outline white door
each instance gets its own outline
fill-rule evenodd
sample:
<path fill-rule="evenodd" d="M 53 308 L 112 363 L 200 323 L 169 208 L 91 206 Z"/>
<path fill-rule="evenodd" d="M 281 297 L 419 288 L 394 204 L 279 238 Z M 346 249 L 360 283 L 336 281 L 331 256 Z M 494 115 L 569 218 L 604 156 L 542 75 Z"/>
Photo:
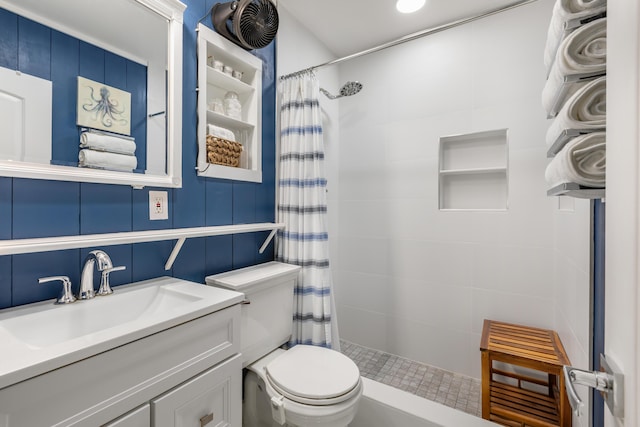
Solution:
<path fill-rule="evenodd" d="M 635 427 L 640 425 L 639 362 L 640 330 L 639 326 L 640 288 L 640 178 L 638 173 L 640 162 L 640 0 L 608 0 L 607 63 L 607 176 L 606 223 L 606 240 L 605 355 L 617 364 L 624 375 L 625 408 L 623 420 L 613 418 L 609 411 L 605 408 L 605 426 Z"/>
<path fill-rule="evenodd" d="M 5 68 L 0 66 L 0 130 L 0 159 L 44 163 L 48 164 L 51 160 L 52 98 L 52 82 L 47 80 Z"/>

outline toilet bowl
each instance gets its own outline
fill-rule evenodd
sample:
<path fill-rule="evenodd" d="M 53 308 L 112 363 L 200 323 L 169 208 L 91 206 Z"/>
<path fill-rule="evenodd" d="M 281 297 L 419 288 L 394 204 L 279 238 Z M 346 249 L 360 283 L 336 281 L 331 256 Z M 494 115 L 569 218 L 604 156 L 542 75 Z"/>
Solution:
<path fill-rule="evenodd" d="M 307 426 L 346 427 L 354 418 L 362 391 L 362 384 L 358 368 L 352 360 L 337 351 L 317 346 L 297 345 L 288 350 L 278 348 L 290 339 L 293 313 L 293 291 L 299 272 L 299 267 L 277 262 L 263 264 L 208 277 L 206 283 L 245 293 L 246 300 L 241 309 L 241 350 L 244 368 L 243 405 L 243 427 Z"/>
<path fill-rule="evenodd" d="M 243 407 L 243 426 L 276 426 L 285 424 L 289 426 L 321 426 L 346 427 L 354 418 L 362 391 L 362 384 L 358 369 L 352 361 L 340 353 L 325 348 L 299 345 L 287 351 L 278 349 L 248 366 L 244 381 L 245 400 Z"/>

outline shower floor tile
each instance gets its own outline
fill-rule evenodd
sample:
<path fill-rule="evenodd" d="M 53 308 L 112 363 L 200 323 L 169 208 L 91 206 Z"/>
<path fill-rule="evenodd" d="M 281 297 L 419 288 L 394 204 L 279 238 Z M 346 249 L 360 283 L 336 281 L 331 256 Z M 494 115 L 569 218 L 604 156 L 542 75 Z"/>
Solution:
<path fill-rule="evenodd" d="M 359 368 L 362 376 L 400 389 L 476 416 L 481 417 L 481 384 L 480 380 L 447 371 L 377 350 L 370 349 L 341 339 L 341 351 L 355 362 Z"/>

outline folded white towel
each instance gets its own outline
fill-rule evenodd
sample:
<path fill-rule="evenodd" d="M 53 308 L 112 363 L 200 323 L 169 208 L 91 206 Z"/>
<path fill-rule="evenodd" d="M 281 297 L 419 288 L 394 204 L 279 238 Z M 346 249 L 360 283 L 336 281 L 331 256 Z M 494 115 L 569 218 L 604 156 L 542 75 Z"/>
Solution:
<path fill-rule="evenodd" d="M 563 86 L 565 77 L 585 73 L 597 73 L 606 71 L 606 18 L 602 18 L 584 25 L 577 29 L 561 42 L 548 78 L 543 90 L 542 99 L 545 110 L 550 113 Z M 567 97 L 576 92 L 579 83 L 574 83 L 570 89 L 560 101 L 561 106 Z"/>
<path fill-rule="evenodd" d="M 589 187 L 604 188 L 605 184 L 606 162 L 606 132 L 595 132 L 589 134 L 581 135 L 569 141 L 564 147 L 552 160 L 549 164 L 545 172 L 545 178 L 549 187 L 552 188 L 563 183 L 571 182 Z"/>
<path fill-rule="evenodd" d="M 79 166 L 84 167 L 131 172 L 133 170 L 137 167 L 137 158 L 132 155 L 126 155 L 92 150 L 88 149 L 84 149 L 79 151 Z"/>
<path fill-rule="evenodd" d="M 544 63 L 548 72 L 555 57 L 559 45 L 565 34 L 567 22 L 575 20 L 585 20 L 591 17 L 599 15 L 606 11 L 606 0 L 594 0 L 590 1 L 578 0 L 556 0 L 553 11 L 548 30 L 544 55 Z"/>
<path fill-rule="evenodd" d="M 236 137 L 232 131 L 228 129 L 217 126 L 216 125 L 208 124 L 207 134 L 232 141 L 237 141 Z"/>
<path fill-rule="evenodd" d="M 131 155 L 135 153 L 136 147 L 135 140 L 132 138 L 127 138 L 98 133 L 88 132 L 83 132 L 80 137 L 80 147 L 100 151 L 105 151 L 115 153 Z"/>
<path fill-rule="evenodd" d="M 582 87 L 568 99 L 549 128 L 546 135 L 546 141 L 547 147 L 553 145 L 563 131 L 569 129 L 592 130 L 603 128 L 606 124 L 606 75 L 586 84 Z"/>

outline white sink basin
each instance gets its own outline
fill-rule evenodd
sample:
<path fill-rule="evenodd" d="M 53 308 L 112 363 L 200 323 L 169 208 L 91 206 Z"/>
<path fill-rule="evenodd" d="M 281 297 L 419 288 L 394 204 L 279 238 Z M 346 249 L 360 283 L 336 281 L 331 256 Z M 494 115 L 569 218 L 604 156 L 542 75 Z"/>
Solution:
<path fill-rule="evenodd" d="M 167 277 L 116 287 L 113 294 L 65 305 L 55 305 L 50 301 L 32 304 L 0 311 L 0 388 L 10 384 L 152 334 L 238 303 L 243 299 L 243 294 Z"/>
<path fill-rule="evenodd" d="M 16 313 L 0 322 L 0 327 L 24 343 L 35 349 L 57 344 L 138 320 L 147 316 L 181 309 L 186 305 L 200 301 L 204 297 L 182 292 L 177 288 L 177 282 L 160 286 L 143 286 L 131 287 L 125 292 L 118 292 L 111 295 L 60 306 L 40 306 L 35 310 L 27 310 L 23 313 Z"/>

